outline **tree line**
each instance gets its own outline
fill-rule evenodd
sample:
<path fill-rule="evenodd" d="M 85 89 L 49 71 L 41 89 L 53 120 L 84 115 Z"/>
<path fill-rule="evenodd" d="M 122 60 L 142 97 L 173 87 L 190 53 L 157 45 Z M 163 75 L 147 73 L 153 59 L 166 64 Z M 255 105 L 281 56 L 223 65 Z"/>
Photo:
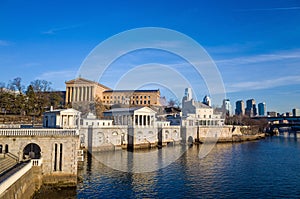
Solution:
<path fill-rule="evenodd" d="M 54 92 L 51 86 L 52 84 L 51 82 L 44 80 L 40 80 L 38 79 L 33 81 L 26 87 L 24 86 L 20 77 L 17 77 L 10 81 L 6 84 L 0 81 L 0 113 L 5 115 L 7 114 L 18 115 L 37 116 L 41 116 L 44 111 L 48 109 L 52 106 L 55 108 L 59 108 L 63 107 L 63 98 L 59 92 Z"/>

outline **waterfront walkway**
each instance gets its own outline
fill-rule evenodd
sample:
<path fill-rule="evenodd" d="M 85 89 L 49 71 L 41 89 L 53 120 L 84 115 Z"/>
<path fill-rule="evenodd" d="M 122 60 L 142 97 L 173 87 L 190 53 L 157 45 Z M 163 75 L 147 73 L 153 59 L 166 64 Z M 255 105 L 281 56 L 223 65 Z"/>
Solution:
<path fill-rule="evenodd" d="M 16 173 L 16 172 L 20 170 L 29 163 L 31 163 L 30 160 L 29 161 L 23 162 L 21 162 L 17 164 L 13 167 L 0 175 L 0 187 L 1 185 L 1 184 L 11 176 Z"/>

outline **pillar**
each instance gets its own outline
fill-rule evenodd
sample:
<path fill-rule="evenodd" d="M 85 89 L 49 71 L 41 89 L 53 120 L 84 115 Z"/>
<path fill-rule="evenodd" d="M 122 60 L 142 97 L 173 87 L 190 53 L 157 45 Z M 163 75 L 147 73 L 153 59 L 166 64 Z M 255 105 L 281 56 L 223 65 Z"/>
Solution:
<path fill-rule="evenodd" d="M 66 104 L 70 103 L 69 102 L 69 96 L 70 90 L 69 92 L 70 88 L 68 86 L 66 89 Z"/>
<path fill-rule="evenodd" d="M 94 87 L 90 86 L 90 101 L 91 101 L 95 100 L 93 98 L 93 88 Z"/>
<path fill-rule="evenodd" d="M 148 126 L 148 116 L 146 114 L 145 119 L 145 126 Z"/>

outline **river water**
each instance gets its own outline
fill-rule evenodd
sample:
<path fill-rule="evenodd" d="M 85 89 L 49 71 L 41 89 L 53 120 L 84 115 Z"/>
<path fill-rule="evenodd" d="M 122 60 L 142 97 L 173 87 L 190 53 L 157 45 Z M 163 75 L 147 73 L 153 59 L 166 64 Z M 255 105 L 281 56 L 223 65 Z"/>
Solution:
<path fill-rule="evenodd" d="M 80 173 L 84 181 L 78 184 L 76 192 L 70 197 L 85 198 L 251 198 L 300 198 L 300 139 L 289 137 L 269 137 L 262 140 L 251 142 L 237 143 L 217 144 L 213 149 L 205 158 L 199 159 L 198 154 L 201 145 L 195 145 L 189 149 L 178 159 L 167 167 L 152 172 L 144 173 L 132 173 L 124 172 L 112 169 L 106 166 L 94 155 L 86 158 L 83 170 Z"/>

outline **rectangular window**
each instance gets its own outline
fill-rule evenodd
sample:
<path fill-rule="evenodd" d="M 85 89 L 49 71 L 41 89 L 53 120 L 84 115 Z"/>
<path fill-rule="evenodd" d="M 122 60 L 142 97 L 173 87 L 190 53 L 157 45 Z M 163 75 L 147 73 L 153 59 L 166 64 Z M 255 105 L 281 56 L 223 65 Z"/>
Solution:
<path fill-rule="evenodd" d="M 54 153 L 54 171 L 57 171 L 57 144 L 55 144 Z"/>
<path fill-rule="evenodd" d="M 148 100 L 148 104 L 150 104 L 150 100 Z"/>
<path fill-rule="evenodd" d="M 63 157 L 62 159 L 63 144 L 60 144 L 60 154 L 59 167 L 59 171 L 62 171 L 62 161 Z"/>

